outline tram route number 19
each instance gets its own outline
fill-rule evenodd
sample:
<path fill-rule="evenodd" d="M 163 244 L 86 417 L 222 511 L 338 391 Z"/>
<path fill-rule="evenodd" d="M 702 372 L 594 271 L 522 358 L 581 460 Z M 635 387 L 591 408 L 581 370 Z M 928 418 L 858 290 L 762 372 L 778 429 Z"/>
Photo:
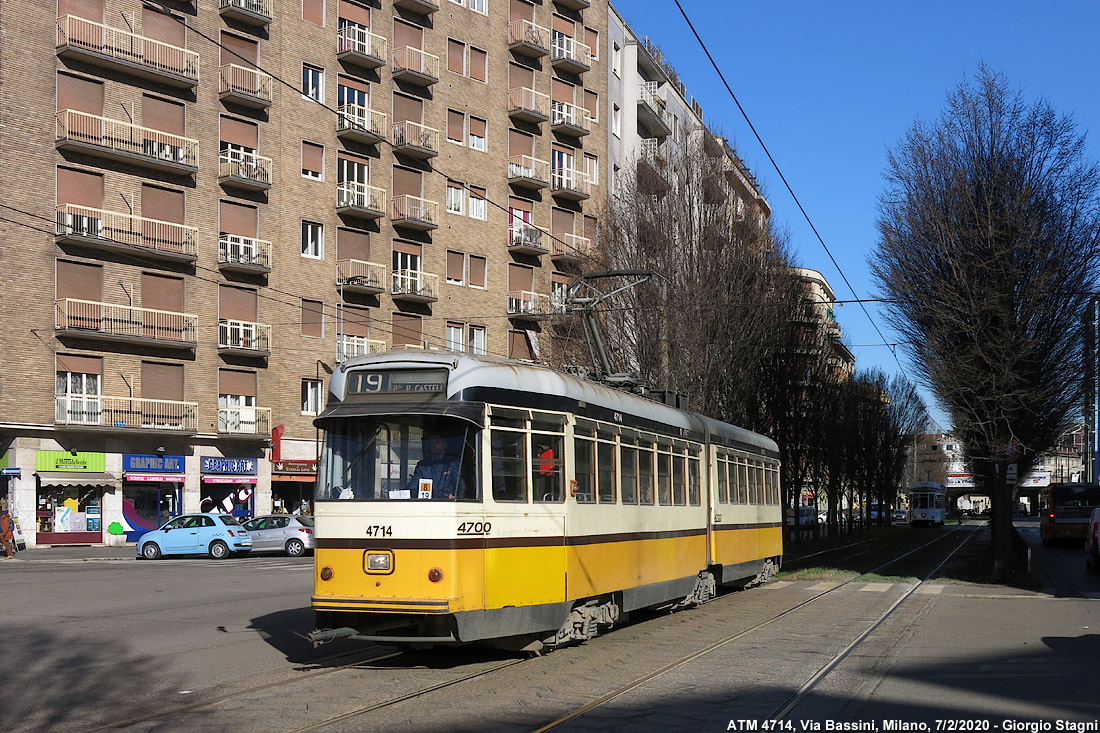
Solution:
<path fill-rule="evenodd" d="M 491 522 L 464 522 L 459 525 L 456 532 L 461 535 L 486 535 L 490 533 L 491 529 Z"/>

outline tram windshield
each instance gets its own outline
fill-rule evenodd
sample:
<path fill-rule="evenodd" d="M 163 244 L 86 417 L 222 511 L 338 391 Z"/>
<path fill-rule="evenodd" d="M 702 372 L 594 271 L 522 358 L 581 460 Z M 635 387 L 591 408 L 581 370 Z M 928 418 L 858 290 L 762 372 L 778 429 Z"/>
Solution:
<path fill-rule="evenodd" d="M 332 422 L 326 429 L 315 498 L 319 501 L 357 500 L 362 501 L 397 500 L 480 501 L 478 475 L 478 430 L 465 421 L 434 417 L 412 416 L 384 416 L 356 418 Z"/>

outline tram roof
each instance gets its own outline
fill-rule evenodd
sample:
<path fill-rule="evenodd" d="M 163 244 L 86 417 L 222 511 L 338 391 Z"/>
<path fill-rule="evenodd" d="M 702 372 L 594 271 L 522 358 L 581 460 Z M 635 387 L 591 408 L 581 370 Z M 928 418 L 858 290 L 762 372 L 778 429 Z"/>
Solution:
<path fill-rule="evenodd" d="M 450 370 L 447 390 L 449 399 L 467 399 L 464 395 L 481 391 L 495 391 L 564 398 L 571 401 L 690 431 L 700 436 L 705 433 L 778 454 L 778 446 L 770 438 L 700 414 L 679 410 L 667 405 L 536 364 L 492 357 L 441 351 L 391 351 L 353 358 L 345 362 L 334 372 L 330 381 L 330 390 L 338 400 L 343 398 L 347 374 L 358 369 L 445 366 Z"/>

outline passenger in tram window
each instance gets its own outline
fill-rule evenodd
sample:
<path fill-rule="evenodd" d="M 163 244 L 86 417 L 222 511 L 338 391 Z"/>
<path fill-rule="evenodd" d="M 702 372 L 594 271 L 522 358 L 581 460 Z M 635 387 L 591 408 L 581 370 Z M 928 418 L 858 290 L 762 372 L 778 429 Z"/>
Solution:
<path fill-rule="evenodd" d="M 465 482 L 460 473 L 459 452 L 448 450 L 448 439 L 440 435 L 433 435 L 425 441 L 426 457 L 419 461 L 407 486 L 412 495 L 418 498 L 445 499 L 454 499 L 458 496 L 466 494 Z"/>

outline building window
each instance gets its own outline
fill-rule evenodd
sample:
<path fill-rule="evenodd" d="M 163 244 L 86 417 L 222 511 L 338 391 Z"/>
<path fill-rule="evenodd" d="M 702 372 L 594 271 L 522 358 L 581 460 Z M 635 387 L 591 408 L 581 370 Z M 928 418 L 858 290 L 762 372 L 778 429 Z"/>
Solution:
<path fill-rule="evenodd" d="M 303 257 L 319 259 L 323 259 L 324 242 L 323 233 L 323 224 L 302 220 L 302 229 L 301 252 Z"/>
<path fill-rule="evenodd" d="M 617 104 L 613 104 L 611 126 L 613 134 L 617 137 L 621 137 L 621 128 L 622 124 L 621 117 L 621 109 Z"/>
<path fill-rule="evenodd" d="M 302 177 L 318 180 L 323 180 L 324 156 L 324 146 L 318 144 L 302 141 Z"/>
<path fill-rule="evenodd" d="M 323 380 L 303 379 L 301 382 L 301 413 L 307 415 L 316 415 L 320 413 L 323 407 Z"/>
<path fill-rule="evenodd" d="M 483 289 L 487 287 L 487 258 L 481 256 L 469 255 L 469 278 L 468 283 L 470 287 L 479 288 Z"/>
<path fill-rule="evenodd" d="M 469 8 L 473 11 L 483 15 L 487 15 L 487 0 L 469 0 Z"/>
<path fill-rule="evenodd" d="M 461 184 L 449 180 L 447 184 L 446 201 L 446 210 L 450 213 L 460 215 L 464 215 L 465 191 Z"/>
<path fill-rule="evenodd" d="M 616 193 L 620 176 L 620 167 L 616 164 L 612 169 L 609 184 L 609 193 L 614 194 Z"/>
<path fill-rule="evenodd" d="M 590 153 L 584 153 L 584 172 L 589 181 L 593 185 L 598 185 L 599 181 L 599 161 L 598 156 Z"/>
<path fill-rule="evenodd" d="M 446 280 L 448 284 L 461 285 L 465 284 L 465 257 L 464 253 L 452 250 L 448 250 L 446 254 Z"/>
<path fill-rule="evenodd" d="M 598 61 L 599 57 L 600 41 L 598 30 L 585 26 L 584 29 L 584 43 L 589 47 L 588 58 L 593 61 Z"/>
<path fill-rule="evenodd" d="M 324 0 L 302 0 L 303 19 L 320 26 L 324 26 L 325 6 Z"/>
<path fill-rule="evenodd" d="M 324 305 L 322 301 L 317 301 L 305 299 L 301 299 L 301 334 L 304 336 L 323 338 L 324 312 Z"/>
<path fill-rule="evenodd" d="M 445 349 L 449 351 L 459 352 L 464 351 L 465 340 L 464 337 L 464 324 L 448 322 L 446 325 L 446 336 Z"/>
<path fill-rule="evenodd" d="M 453 39 L 448 39 L 447 44 L 447 67 L 448 71 L 461 75 L 465 75 L 466 71 L 466 45 L 460 41 Z"/>
<path fill-rule="evenodd" d="M 302 91 L 303 97 L 322 103 L 324 98 L 324 74 L 323 69 L 313 66 L 307 64 L 303 64 L 302 71 Z"/>
<path fill-rule="evenodd" d="M 483 326 L 476 326 L 470 325 L 467 329 L 467 338 L 468 352 L 472 354 L 483 355 L 487 355 L 486 344 L 486 328 Z"/>
<path fill-rule="evenodd" d="M 469 74 L 470 78 L 484 83 L 487 82 L 487 52 L 474 47 L 469 47 Z"/>
<path fill-rule="evenodd" d="M 612 51 L 612 71 L 615 76 L 621 78 L 621 70 L 622 56 L 621 49 L 618 43 L 614 43 Z"/>
<path fill-rule="evenodd" d="M 485 152 L 487 149 L 487 124 L 486 120 L 472 116 L 469 116 L 469 147 L 474 150 Z"/>
<path fill-rule="evenodd" d="M 448 141 L 460 145 L 465 144 L 465 137 L 466 117 L 463 112 L 451 109 L 447 109 L 447 123 L 446 132 Z"/>
<path fill-rule="evenodd" d="M 469 186 L 469 217 L 483 221 L 487 219 L 487 213 L 486 192 L 484 188 L 473 186 Z"/>
<path fill-rule="evenodd" d="M 583 103 L 590 122 L 595 124 L 599 122 L 599 96 L 597 92 L 585 89 L 583 95 Z"/>
<path fill-rule="evenodd" d="M 101 375 L 97 373 L 83 373 L 63 371 L 56 371 L 55 393 L 58 397 L 57 414 L 59 418 L 63 418 L 67 424 L 99 425 L 102 421 L 102 406 L 100 398 L 100 389 Z"/>

